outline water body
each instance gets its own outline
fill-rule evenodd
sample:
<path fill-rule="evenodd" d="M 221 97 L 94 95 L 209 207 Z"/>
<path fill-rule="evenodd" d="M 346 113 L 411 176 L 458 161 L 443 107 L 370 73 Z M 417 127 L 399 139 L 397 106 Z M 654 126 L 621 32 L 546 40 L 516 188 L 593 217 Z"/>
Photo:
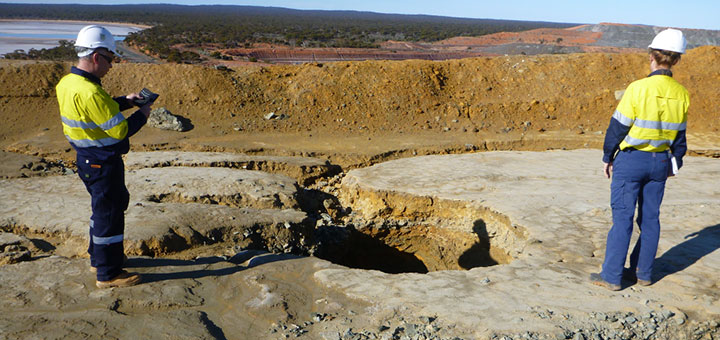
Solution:
<path fill-rule="evenodd" d="M 0 55 L 21 49 L 27 52 L 32 48 L 39 49 L 57 47 L 59 40 L 75 40 L 80 29 L 85 26 L 93 23 L 89 22 L 63 21 L 26 21 L 0 20 Z M 136 25 L 110 24 L 100 24 L 106 28 L 115 36 L 116 40 L 123 40 L 129 33 L 139 31 L 145 28 Z"/>

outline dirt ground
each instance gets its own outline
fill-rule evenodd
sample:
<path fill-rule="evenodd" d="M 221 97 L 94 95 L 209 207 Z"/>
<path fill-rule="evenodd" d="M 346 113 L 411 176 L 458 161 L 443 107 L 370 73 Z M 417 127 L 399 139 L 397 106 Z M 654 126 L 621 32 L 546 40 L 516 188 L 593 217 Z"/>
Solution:
<path fill-rule="evenodd" d="M 103 87 L 115 96 L 148 88 L 161 95 L 154 107 L 162 107 L 189 120 L 194 128 L 185 132 L 166 131 L 147 127 L 131 138 L 132 151 L 220 151 L 250 155 L 315 157 L 338 167 L 341 173 L 390 160 L 421 155 L 454 154 L 500 150 L 539 150 L 601 148 L 605 130 L 619 97 L 630 82 L 649 74 L 646 54 L 587 54 L 488 57 L 443 61 L 374 61 L 292 65 L 235 67 L 227 70 L 188 65 L 120 63 L 103 80 Z M 363 319 L 384 320 L 378 332 L 434 322 L 422 314 L 398 322 L 402 310 L 378 311 L 372 316 L 354 314 L 353 309 L 367 307 L 365 302 L 351 301 L 335 290 L 317 292 L 319 286 L 304 281 L 317 268 L 336 267 L 312 257 L 283 263 L 266 270 L 246 265 L 247 279 L 230 284 L 208 273 L 234 273 L 227 263 L 182 263 L 190 258 L 214 256 L 226 243 L 172 255 L 181 260 L 139 259 L 133 266 L 159 268 L 154 281 L 185 279 L 180 288 L 151 285 L 133 292 L 99 293 L 86 298 L 59 290 L 50 302 L 64 306 L 78 298 L 83 305 L 110 310 L 92 320 L 86 334 L 109 331 L 119 338 L 123 337 L 118 325 L 109 323 L 118 311 L 127 322 L 139 322 L 145 313 L 152 314 L 163 326 L 191 319 L 199 326 L 180 326 L 208 331 L 197 338 L 234 338 L 232 334 L 262 334 L 270 337 L 295 336 L 293 324 L 302 321 L 337 327 L 338 339 L 365 339 L 343 326 L 363 324 Z M 72 64 L 64 63 L 0 60 L 0 178 L 12 178 L 65 174 L 73 171 L 75 154 L 62 134 L 54 87 Z M 690 90 L 691 104 L 688 126 L 689 154 L 720 158 L 719 115 L 720 47 L 701 47 L 688 51 L 674 71 L 676 79 Z M 191 305 L 217 289 L 231 301 L 211 301 L 217 314 L 223 324 L 232 324 L 236 315 L 240 321 L 217 337 L 218 327 L 204 315 L 178 315 L 168 307 L 180 302 Z M 72 278 L 63 285 L 93 286 L 77 273 L 85 270 L 85 259 L 52 258 L 41 261 L 46 270 L 36 281 L 49 280 L 54 274 Z M 339 178 L 322 178 L 306 185 L 309 190 L 330 188 Z M 39 316 L 30 321 L 36 326 L 63 324 L 65 316 L 53 315 L 51 322 Z M 242 327 L 258 323 L 275 327 L 253 332 Z M 29 262 L 6 270 L 19 274 L 33 265 Z M 285 296 L 272 296 L 265 291 L 284 287 Z M 184 266 L 195 271 L 188 274 L 167 273 Z M 455 334 L 449 325 L 442 325 L 442 336 Z M 231 303 L 249 305 L 247 312 L 234 309 Z M 146 323 L 136 334 L 154 332 Z M 24 293 L 12 291 L 18 302 L 26 298 Z M 312 306 L 305 305 L 308 297 L 318 298 Z M 268 305 L 275 315 L 262 314 Z M 199 277 L 206 277 L 200 289 Z M 7 320 L 21 320 L 16 314 Z M 41 288 L 33 296 L 42 297 Z M 65 337 L 81 337 L 72 332 Z M 173 265 L 161 267 L 164 260 Z M 314 314 L 318 310 L 333 312 Z"/>

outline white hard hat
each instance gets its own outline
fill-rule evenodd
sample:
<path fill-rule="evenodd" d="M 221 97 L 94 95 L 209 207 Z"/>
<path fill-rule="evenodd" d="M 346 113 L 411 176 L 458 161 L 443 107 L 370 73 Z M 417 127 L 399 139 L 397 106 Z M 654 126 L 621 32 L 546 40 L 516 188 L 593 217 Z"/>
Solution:
<path fill-rule="evenodd" d="M 75 44 L 76 47 L 81 47 L 89 49 L 87 50 L 78 52 L 78 57 L 84 57 L 91 54 L 96 48 L 105 48 L 117 55 L 115 40 L 112 34 L 104 27 L 96 25 L 84 26 L 79 32 Z"/>
<path fill-rule="evenodd" d="M 669 28 L 658 33 L 655 37 L 652 42 L 648 47 L 652 49 L 664 50 L 669 51 L 675 52 L 683 54 L 685 51 L 687 43 L 681 31 L 676 29 Z"/>

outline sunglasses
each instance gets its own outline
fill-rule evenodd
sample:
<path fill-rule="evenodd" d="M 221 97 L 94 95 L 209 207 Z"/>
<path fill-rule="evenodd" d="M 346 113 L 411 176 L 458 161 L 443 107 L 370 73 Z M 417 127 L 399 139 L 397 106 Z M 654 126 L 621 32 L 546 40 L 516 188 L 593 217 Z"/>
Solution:
<path fill-rule="evenodd" d="M 100 56 L 107 61 L 108 64 L 111 64 L 115 59 L 114 57 L 108 56 L 101 53 L 96 52 L 96 54 Z"/>

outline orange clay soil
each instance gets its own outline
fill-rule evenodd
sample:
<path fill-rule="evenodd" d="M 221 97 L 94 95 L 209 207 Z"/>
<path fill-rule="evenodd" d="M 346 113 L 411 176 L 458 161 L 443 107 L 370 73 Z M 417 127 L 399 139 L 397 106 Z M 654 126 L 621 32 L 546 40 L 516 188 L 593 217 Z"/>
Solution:
<path fill-rule="evenodd" d="M 544 150 L 550 148 L 601 147 L 604 131 L 617 104 L 616 94 L 634 80 L 648 75 L 648 62 L 646 54 L 587 54 L 489 57 L 442 61 L 375 61 L 244 67 L 222 70 L 199 66 L 166 64 L 117 64 L 103 80 L 104 87 L 113 95 L 126 94 L 147 87 L 162 95 L 154 107 L 163 107 L 192 121 L 194 128 L 185 133 L 164 131 L 146 127 L 130 140 L 135 150 L 179 149 L 192 150 L 220 150 L 251 153 L 322 156 L 343 166 L 360 166 L 391 158 L 420 154 L 502 149 Z M 65 63 L 14 61 L 0 60 L 0 150 L 72 161 L 74 156 L 62 134 L 54 87 L 72 65 Z M 719 119 L 720 47 L 701 47 L 689 51 L 674 69 L 676 79 L 690 91 L 691 98 L 688 132 L 704 143 L 692 151 L 702 154 L 716 147 Z M 270 111 L 284 119 L 265 119 Z"/>

